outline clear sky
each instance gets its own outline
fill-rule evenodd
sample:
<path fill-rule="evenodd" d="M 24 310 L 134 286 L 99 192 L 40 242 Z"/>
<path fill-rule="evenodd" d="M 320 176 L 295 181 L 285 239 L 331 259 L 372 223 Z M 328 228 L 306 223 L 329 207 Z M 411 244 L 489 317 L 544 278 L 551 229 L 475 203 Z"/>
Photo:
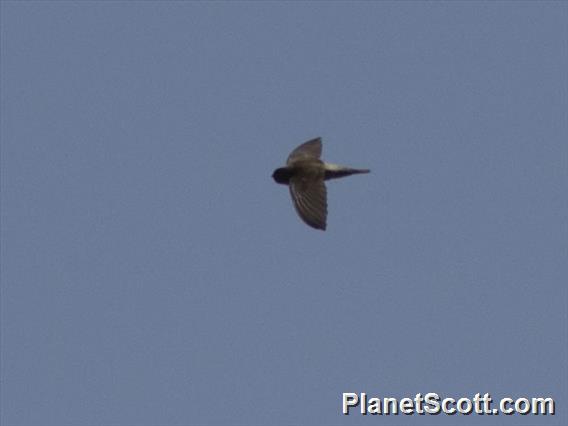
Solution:
<path fill-rule="evenodd" d="M 568 199 L 568 2 L 195 3 L 191 2 L 1 2 L 1 424 L 7 426 L 165 425 L 439 425 L 559 425 L 568 423 Z M 340 413 L 342 392 L 365 392 L 372 396 L 401 397 L 430 392 L 458 398 L 488 392 L 493 398 L 551 396 L 557 400 L 557 416 L 345 416 Z M 295 214 L 287 188 L 273 182 L 271 174 L 298 144 L 321 135 L 326 161 L 373 169 L 372 173 L 329 182 L 328 231 L 307 228 Z"/>

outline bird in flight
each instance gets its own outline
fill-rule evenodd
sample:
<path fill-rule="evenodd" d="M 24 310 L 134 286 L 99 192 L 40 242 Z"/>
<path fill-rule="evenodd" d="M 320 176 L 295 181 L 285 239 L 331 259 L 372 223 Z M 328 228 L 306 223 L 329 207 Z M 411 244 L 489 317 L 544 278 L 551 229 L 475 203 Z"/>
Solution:
<path fill-rule="evenodd" d="M 320 158 L 322 150 L 321 138 L 317 137 L 302 144 L 292 151 L 287 160 L 286 166 L 276 169 L 271 177 L 278 183 L 288 185 L 295 209 L 302 220 L 308 225 L 316 229 L 325 230 L 327 214 L 327 193 L 324 181 L 356 174 L 369 173 L 370 169 L 356 169 L 335 164 L 323 162 Z"/>

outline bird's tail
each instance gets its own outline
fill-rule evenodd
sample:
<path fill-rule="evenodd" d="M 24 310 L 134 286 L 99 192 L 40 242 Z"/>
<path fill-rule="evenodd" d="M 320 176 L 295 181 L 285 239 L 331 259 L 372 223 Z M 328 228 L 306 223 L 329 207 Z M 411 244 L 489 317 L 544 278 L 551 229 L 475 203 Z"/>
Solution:
<path fill-rule="evenodd" d="M 338 165 L 329 163 L 325 163 L 325 178 L 326 180 L 330 179 L 339 178 L 355 174 L 363 174 L 371 172 L 369 169 L 357 169 Z"/>

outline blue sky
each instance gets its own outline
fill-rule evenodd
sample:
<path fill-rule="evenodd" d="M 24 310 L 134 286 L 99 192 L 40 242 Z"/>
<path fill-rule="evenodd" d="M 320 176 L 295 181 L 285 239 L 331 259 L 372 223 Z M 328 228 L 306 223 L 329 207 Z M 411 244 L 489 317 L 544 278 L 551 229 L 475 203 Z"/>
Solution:
<path fill-rule="evenodd" d="M 7 426 L 308 424 L 343 425 L 380 424 L 566 425 L 568 393 L 568 242 L 567 3 L 559 2 L 193 3 L 185 2 L 1 2 L 1 405 L 0 422 Z M 460 397 L 489 392 L 494 398 L 548 396 L 557 399 L 557 416 L 441 416 L 378 417 L 341 414 L 341 392 L 365 392 L 375 396 L 412 397 L 418 392 Z M 329 182 L 328 231 L 308 229 L 296 216 L 287 190 L 269 177 L 295 146 L 318 135 L 323 138 L 325 160 L 373 170 L 371 174 Z"/>

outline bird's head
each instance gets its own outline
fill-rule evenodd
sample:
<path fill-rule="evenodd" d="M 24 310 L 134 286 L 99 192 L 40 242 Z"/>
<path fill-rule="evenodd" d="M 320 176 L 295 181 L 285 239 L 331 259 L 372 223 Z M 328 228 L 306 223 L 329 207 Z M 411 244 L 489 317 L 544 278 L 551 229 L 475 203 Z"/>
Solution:
<path fill-rule="evenodd" d="M 292 173 L 290 169 L 286 167 L 282 167 L 284 168 L 280 168 L 276 169 L 272 175 L 273 179 L 278 183 L 283 184 L 288 184 Z"/>

